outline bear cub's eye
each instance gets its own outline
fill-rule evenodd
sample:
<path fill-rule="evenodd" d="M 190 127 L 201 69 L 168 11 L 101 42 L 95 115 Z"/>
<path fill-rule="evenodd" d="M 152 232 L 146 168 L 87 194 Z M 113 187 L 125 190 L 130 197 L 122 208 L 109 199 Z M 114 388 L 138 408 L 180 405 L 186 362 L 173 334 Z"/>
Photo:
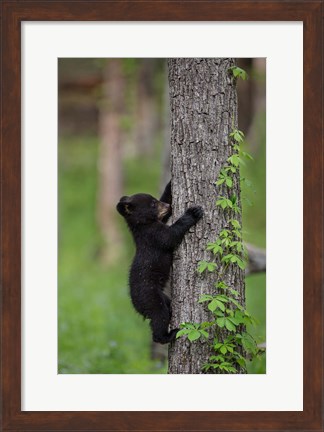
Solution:
<path fill-rule="evenodd" d="M 156 207 L 157 201 L 153 201 L 151 204 L 152 207 Z"/>

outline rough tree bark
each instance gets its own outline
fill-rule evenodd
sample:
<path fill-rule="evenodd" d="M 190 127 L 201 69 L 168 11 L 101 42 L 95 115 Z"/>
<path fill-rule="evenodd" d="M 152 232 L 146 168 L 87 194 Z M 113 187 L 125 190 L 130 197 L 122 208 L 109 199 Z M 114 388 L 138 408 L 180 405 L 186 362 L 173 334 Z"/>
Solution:
<path fill-rule="evenodd" d="M 122 148 L 121 144 L 122 138 L 121 121 L 121 117 L 123 113 L 124 103 L 123 97 L 125 84 L 123 75 L 121 59 L 111 59 L 106 62 L 104 72 L 103 95 L 103 100 L 100 105 L 99 116 L 99 133 L 100 137 L 98 165 L 99 175 L 97 214 L 99 225 L 104 239 L 104 243 L 101 253 L 101 259 L 106 265 L 117 261 L 120 254 L 122 241 L 120 232 L 117 221 L 116 204 L 122 194 Z"/>
<path fill-rule="evenodd" d="M 237 127 L 237 99 L 235 82 L 228 69 L 234 65 L 234 60 L 229 58 L 199 59 L 168 59 L 171 114 L 171 159 L 173 206 L 173 220 L 177 219 L 189 206 L 200 205 L 204 210 L 204 217 L 196 226 L 190 230 L 175 253 L 171 278 L 172 306 L 172 319 L 171 328 L 178 327 L 180 323 L 210 321 L 212 317 L 205 306 L 197 303 L 201 294 L 214 294 L 217 276 L 215 272 L 204 272 L 201 276 L 197 271 L 197 265 L 200 260 L 212 261 L 212 255 L 206 249 L 207 243 L 215 241 L 220 231 L 228 225 L 228 218 L 220 207 L 214 205 L 219 194 L 229 199 L 231 193 L 236 193 L 240 206 L 240 185 L 238 172 L 234 177 L 233 189 L 228 190 L 224 185 L 216 187 L 215 183 L 220 171 L 233 151 L 229 136 L 232 130 Z M 199 374 L 212 352 L 208 342 L 199 340 L 192 343 L 183 337 L 173 343 L 169 349 L 169 374 Z M 244 304 L 244 272 L 234 265 L 230 265 L 223 280 L 231 287 L 240 292 Z M 236 219 L 240 220 L 239 214 Z"/>

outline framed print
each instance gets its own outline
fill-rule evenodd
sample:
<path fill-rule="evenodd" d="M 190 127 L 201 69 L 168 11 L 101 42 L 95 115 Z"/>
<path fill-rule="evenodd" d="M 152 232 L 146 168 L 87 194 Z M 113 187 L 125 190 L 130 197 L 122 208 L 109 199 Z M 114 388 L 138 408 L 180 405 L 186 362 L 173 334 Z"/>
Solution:
<path fill-rule="evenodd" d="M 323 379 L 322 265 L 323 247 L 322 72 L 322 3 L 318 1 L 282 2 L 224 1 L 216 2 L 92 1 L 42 1 L 13 2 L 4 0 L 2 4 L 2 142 L 1 192 L 2 344 L 2 388 L 3 430 L 201 430 L 322 430 Z M 57 244 L 68 235 L 61 224 L 63 215 L 57 204 L 59 191 L 75 198 L 80 183 L 86 192 L 85 171 L 69 171 L 79 157 L 84 166 L 94 160 L 87 148 L 68 142 L 63 151 L 58 145 L 57 130 L 63 127 L 56 109 L 62 97 L 62 78 L 83 65 L 70 59 L 94 59 L 94 72 L 107 59 L 125 59 L 124 66 L 130 70 L 143 64 L 130 59 L 203 58 L 265 58 L 267 84 L 267 369 L 261 374 L 213 374 L 157 374 L 132 364 L 128 369 L 117 369 L 114 354 L 120 363 L 135 352 L 132 345 L 111 339 L 112 344 L 95 356 L 95 368 L 82 353 L 93 348 L 90 339 L 100 339 L 100 334 L 86 335 L 80 319 L 73 337 L 68 327 L 75 325 L 65 317 L 78 306 L 76 293 L 71 308 L 61 287 L 57 298 L 58 278 L 71 278 L 56 262 L 62 250 Z M 78 128 L 92 117 L 85 99 L 78 99 L 77 105 L 85 107 Z M 75 279 L 61 286 L 70 293 L 75 283 L 83 291 L 86 284 Z M 100 359 L 109 357 L 112 361 L 108 374 L 101 366 Z M 94 73 L 85 84 L 89 90 L 97 78 Z M 70 226 L 83 231 L 85 227 L 74 219 Z M 129 120 L 125 115 L 122 119 L 124 130 L 129 130 Z M 120 86 L 119 75 L 107 70 L 115 77 L 114 88 Z M 74 78 L 63 82 L 66 87 L 77 85 Z M 73 201 L 64 213 L 74 216 Z M 94 241 L 89 254 L 99 254 Z M 64 93 L 68 104 L 72 94 Z M 154 65 L 161 72 L 163 63 Z M 104 301 L 100 295 L 96 300 L 98 304 Z M 95 318 L 88 309 L 88 319 Z M 129 324 L 129 334 L 136 335 Z"/>

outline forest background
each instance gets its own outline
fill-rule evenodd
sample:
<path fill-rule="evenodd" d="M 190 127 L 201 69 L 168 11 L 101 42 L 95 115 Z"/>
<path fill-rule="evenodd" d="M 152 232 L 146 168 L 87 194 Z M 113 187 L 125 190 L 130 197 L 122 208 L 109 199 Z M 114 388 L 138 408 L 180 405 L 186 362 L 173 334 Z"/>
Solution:
<path fill-rule="evenodd" d="M 86 373 L 166 373 L 165 351 L 152 348 L 150 326 L 134 311 L 128 293 L 128 271 L 134 251 L 132 240 L 124 222 L 114 209 L 120 196 L 143 192 L 158 197 L 170 177 L 169 161 L 170 147 L 169 107 L 166 59 L 59 59 L 58 65 L 59 177 L 59 245 L 58 268 L 58 373 L 75 374 Z M 243 222 L 244 240 L 256 247 L 266 249 L 266 101 L 265 94 L 266 72 L 265 59 L 238 59 L 236 63 L 248 73 L 248 80 L 238 80 L 238 102 L 239 127 L 246 135 L 244 146 L 255 159 L 242 167 L 241 176 L 249 180 L 242 187 Z M 246 293 L 247 309 L 258 320 L 258 326 L 249 330 L 263 346 L 266 339 L 266 277 L 264 271 L 246 275 Z M 248 364 L 248 373 L 265 373 L 266 361 L 264 355 Z"/>

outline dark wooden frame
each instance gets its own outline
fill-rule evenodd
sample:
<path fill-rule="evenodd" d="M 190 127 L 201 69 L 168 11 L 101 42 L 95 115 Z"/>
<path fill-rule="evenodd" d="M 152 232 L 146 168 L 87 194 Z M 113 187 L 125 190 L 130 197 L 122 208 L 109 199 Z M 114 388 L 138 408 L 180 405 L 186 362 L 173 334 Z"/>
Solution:
<path fill-rule="evenodd" d="M 2 15 L 2 33 L 1 92 L 2 96 L 1 135 L 2 164 L 1 168 L 2 202 L 1 242 L 2 288 L 2 367 L 1 371 L 2 387 L 3 431 L 97 430 L 188 431 L 283 430 L 323 431 L 322 409 L 323 403 L 323 325 L 322 295 L 323 269 L 322 265 L 323 249 L 323 157 L 322 148 L 323 118 L 322 103 L 322 40 L 322 1 L 196 1 L 105 1 L 52 1 L 48 0 L 30 1 L 3 0 L 1 9 Z M 21 115 L 20 87 L 21 21 L 39 21 L 114 21 L 302 21 L 304 26 L 304 238 L 304 410 L 300 412 L 104 412 L 21 412 L 21 301 L 20 297 L 21 267 L 21 131 L 20 123 Z M 287 367 L 294 359 L 285 359 Z"/>

